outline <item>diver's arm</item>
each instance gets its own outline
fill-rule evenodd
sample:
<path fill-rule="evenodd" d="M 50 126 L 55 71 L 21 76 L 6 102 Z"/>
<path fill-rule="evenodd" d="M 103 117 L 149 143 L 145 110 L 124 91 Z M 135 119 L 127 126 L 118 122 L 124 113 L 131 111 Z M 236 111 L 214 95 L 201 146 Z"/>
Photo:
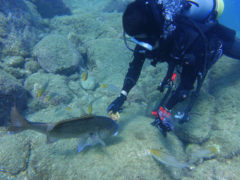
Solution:
<path fill-rule="evenodd" d="M 145 59 L 145 54 L 139 53 L 140 52 L 136 50 L 140 49 L 136 46 L 134 54 L 134 58 L 132 62 L 129 64 L 129 68 L 126 76 L 125 77 L 125 78 L 122 90 L 119 96 L 108 106 L 107 111 L 110 115 L 111 116 L 118 112 L 121 112 L 122 108 L 121 108 L 127 98 L 127 95 L 131 89 L 136 83 L 140 75 Z"/>
<path fill-rule="evenodd" d="M 224 54 L 232 58 L 234 58 L 240 60 L 240 40 L 239 38 L 235 38 L 234 42 L 230 43 L 232 44 L 227 46 L 225 44 L 224 50 Z"/>
<path fill-rule="evenodd" d="M 139 78 L 141 72 L 145 59 L 145 54 L 143 53 L 139 53 L 139 48 L 141 48 L 137 46 L 135 49 L 134 54 L 134 58 L 132 62 L 129 65 L 128 71 L 125 77 L 125 78 L 122 90 L 126 92 L 126 93 L 130 93 L 129 92 L 136 83 Z"/>

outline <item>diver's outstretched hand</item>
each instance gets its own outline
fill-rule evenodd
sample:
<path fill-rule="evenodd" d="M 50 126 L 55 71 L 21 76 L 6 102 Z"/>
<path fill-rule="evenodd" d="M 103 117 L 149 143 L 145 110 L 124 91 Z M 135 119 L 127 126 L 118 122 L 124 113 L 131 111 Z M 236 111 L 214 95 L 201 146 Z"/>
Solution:
<path fill-rule="evenodd" d="M 107 113 L 111 113 L 109 112 L 115 113 L 119 112 L 123 109 L 121 108 L 125 101 L 127 99 L 125 95 L 121 94 L 108 106 L 107 111 Z"/>

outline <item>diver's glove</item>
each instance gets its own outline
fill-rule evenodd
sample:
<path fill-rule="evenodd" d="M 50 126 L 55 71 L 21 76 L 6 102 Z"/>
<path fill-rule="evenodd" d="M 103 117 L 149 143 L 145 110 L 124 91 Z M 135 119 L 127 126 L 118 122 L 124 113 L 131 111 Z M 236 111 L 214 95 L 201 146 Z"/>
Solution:
<path fill-rule="evenodd" d="M 121 108 L 127 98 L 128 97 L 121 92 L 121 94 L 109 105 L 107 109 L 107 113 L 109 113 L 111 111 L 114 113 L 119 112 L 123 109 Z"/>

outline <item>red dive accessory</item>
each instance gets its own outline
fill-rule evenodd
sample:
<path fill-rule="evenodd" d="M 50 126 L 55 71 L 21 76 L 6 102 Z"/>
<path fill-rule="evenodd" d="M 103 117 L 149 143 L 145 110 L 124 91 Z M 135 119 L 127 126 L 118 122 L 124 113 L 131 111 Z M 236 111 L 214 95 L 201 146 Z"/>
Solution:
<path fill-rule="evenodd" d="M 175 73 L 173 73 L 171 79 L 172 83 L 174 83 L 176 79 L 177 74 Z"/>
<path fill-rule="evenodd" d="M 174 126 L 172 116 L 168 110 L 161 106 L 158 111 L 153 111 L 152 114 L 157 118 L 151 123 L 154 127 L 155 126 L 161 131 L 164 136 L 166 136 L 166 134 L 169 130 L 170 131 L 174 130 Z"/>

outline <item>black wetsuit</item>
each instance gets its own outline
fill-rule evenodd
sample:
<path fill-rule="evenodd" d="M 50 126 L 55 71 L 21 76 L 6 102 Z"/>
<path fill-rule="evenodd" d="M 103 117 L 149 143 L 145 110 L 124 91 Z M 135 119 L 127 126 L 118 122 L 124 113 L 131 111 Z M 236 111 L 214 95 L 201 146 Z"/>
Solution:
<path fill-rule="evenodd" d="M 199 72 L 207 71 L 217 60 L 223 54 L 224 54 L 233 58 L 240 59 L 240 40 L 235 37 L 236 32 L 216 22 L 212 24 L 207 25 L 196 23 L 197 29 L 188 19 L 182 18 L 177 19 L 176 30 L 166 39 L 161 38 L 157 39 L 159 46 L 151 52 L 147 50 L 143 53 L 144 48 L 138 45 L 134 48 L 134 60 L 130 63 L 128 71 L 125 78 L 124 84 L 122 89 L 129 92 L 136 83 L 140 75 L 145 59 L 152 59 L 152 66 L 159 62 L 167 62 L 170 69 L 178 65 L 182 66 L 181 81 L 176 91 L 169 100 L 165 108 L 172 109 L 175 104 L 183 100 L 182 94 L 187 94 L 192 89 Z M 151 39 L 146 39 L 146 42 L 151 42 Z M 205 60 L 206 51 L 207 49 L 207 57 Z M 204 66 L 207 59 L 206 67 Z"/>

